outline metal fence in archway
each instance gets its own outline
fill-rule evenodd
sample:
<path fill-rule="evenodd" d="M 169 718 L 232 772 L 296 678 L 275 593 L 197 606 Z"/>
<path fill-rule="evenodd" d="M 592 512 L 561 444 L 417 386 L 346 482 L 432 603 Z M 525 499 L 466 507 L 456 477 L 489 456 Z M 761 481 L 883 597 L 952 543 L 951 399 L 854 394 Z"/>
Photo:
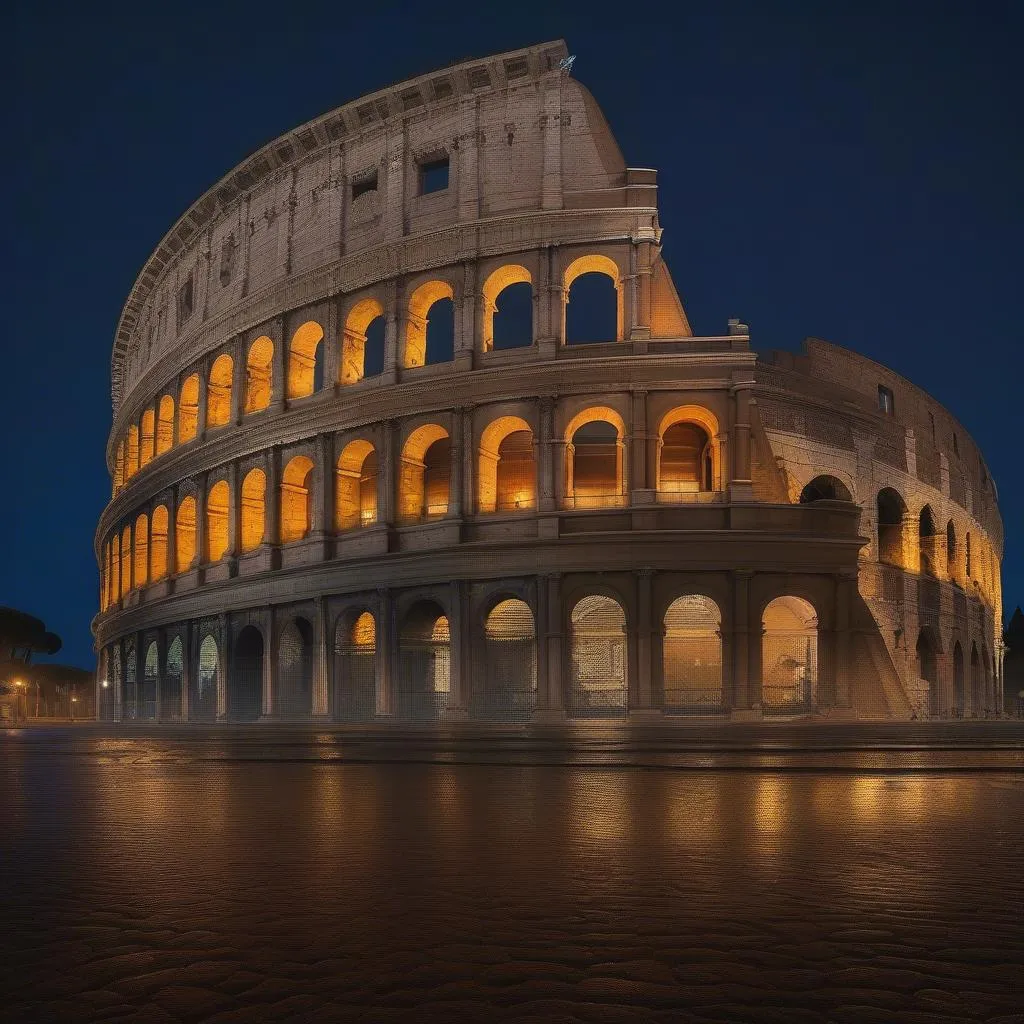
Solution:
<path fill-rule="evenodd" d="M 603 595 L 588 595 L 576 603 L 571 614 L 571 670 L 567 712 L 573 717 L 611 717 L 624 716 L 628 709 L 627 674 L 627 649 L 624 612 L 618 601 Z"/>
<path fill-rule="evenodd" d="M 529 605 L 520 599 L 506 599 L 495 605 L 484 623 L 483 662 L 480 673 L 476 676 L 471 701 L 471 716 L 476 719 L 500 721 L 526 721 L 532 717 L 537 701 L 537 662 L 536 639 L 533 615 Z"/>
<path fill-rule="evenodd" d="M 665 633 L 663 641 L 663 705 L 666 713 L 685 714 L 712 714 L 722 712 L 724 703 L 722 663 L 721 618 L 717 603 L 702 595 L 685 595 L 672 602 L 664 617 Z"/>

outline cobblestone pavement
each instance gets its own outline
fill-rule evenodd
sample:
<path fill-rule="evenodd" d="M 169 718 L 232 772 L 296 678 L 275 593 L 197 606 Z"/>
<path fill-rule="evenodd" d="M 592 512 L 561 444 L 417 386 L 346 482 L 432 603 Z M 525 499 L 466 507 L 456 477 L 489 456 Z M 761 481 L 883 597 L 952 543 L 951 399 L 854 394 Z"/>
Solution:
<path fill-rule="evenodd" d="M 16 1021 L 432 1021 L 903 1022 L 1020 1021 L 1024 964 L 1024 730 L 1018 722 L 873 727 L 533 730 L 496 737 L 490 730 L 456 729 L 434 738 L 417 731 L 286 729 L 31 728 L 0 733 L 0 1019 Z"/>

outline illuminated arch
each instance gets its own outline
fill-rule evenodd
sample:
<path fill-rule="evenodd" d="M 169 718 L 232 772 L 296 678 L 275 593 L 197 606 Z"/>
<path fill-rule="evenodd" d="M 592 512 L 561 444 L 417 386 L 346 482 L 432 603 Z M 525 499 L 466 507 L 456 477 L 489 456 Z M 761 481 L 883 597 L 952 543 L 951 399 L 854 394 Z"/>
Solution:
<path fill-rule="evenodd" d="M 147 465 L 153 458 L 155 454 L 155 441 L 156 437 L 155 420 L 155 410 L 151 407 L 143 412 L 140 423 L 139 456 L 139 464 L 141 468 Z"/>
<path fill-rule="evenodd" d="M 223 426 L 230 423 L 233 369 L 233 362 L 230 355 L 223 353 L 214 361 L 209 373 L 207 393 L 206 427 L 211 428 Z"/>
<path fill-rule="evenodd" d="M 663 416 L 658 428 L 658 455 L 655 487 L 659 493 L 670 494 L 719 490 L 721 486 L 719 424 L 714 414 L 700 405 L 684 405 L 673 408 Z"/>
<path fill-rule="evenodd" d="M 341 363 L 339 371 L 340 384 L 354 384 L 365 377 L 365 348 L 369 326 L 379 317 L 384 316 L 384 308 L 378 299 L 370 297 L 357 302 L 348 313 L 343 330 L 342 340 Z"/>
<path fill-rule="evenodd" d="M 536 704 L 537 674 L 536 632 L 532 609 L 521 598 L 504 598 L 495 604 L 485 619 L 483 652 L 484 662 L 480 685 L 473 692 L 473 717 L 502 720 L 529 720 Z"/>
<path fill-rule="evenodd" d="M 139 433 L 138 428 L 135 424 L 131 424 L 128 428 L 126 438 L 125 461 L 125 480 L 129 479 L 137 472 L 139 465 Z"/>
<path fill-rule="evenodd" d="M 143 513 L 137 517 L 134 530 L 134 587 L 139 588 L 145 586 L 148 582 L 149 550 L 149 527 L 147 514 Z"/>
<path fill-rule="evenodd" d="M 167 505 L 158 505 L 153 511 L 152 515 L 150 545 L 151 572 L 152 580 L 156 581 L 161 579 L 167 575 L 168 563 L 168 528 L 169 522 Z"/>
<path fill-rule="evenodd" d="M 664 706 L 696 711 L 719 711 L 723 705 L 721 614 L 717 604 L 705 595 L 692 594 L 676 598 L 666 611 L 664 618 L 663 662 Z"/>
<path fill-rule="evenodd" d="M 216 717 L 219 668 L 219 656 L 217 640 L 208 633 L 202 641 L 199 650 L 198 671 L 194 680 L 189 702 L 189 715 L 191 719 L 199 721 L 212 721 Z"/>
<path fill-rule="evenodd" d="M 521 265 L 510 264 L 501 267 L 492 272 L 484 282 L 482 292 L 481 346 L 483 351 L 491 351 L 494 347 L 494 323 L 495 315 L 498 311 L 498 298 L 505 289 L 517 284 L 528 284 L 532 286 L 532 277 L 529 271 Z"/>
<path fill-rule="evenodd" d="M 356 439 L 346 445 L 337 462 L 335 473 L 335 528 L 340 531 L 371 524 L 376 521 L 377 505 L 378 462 L 374 446 L 366 439 Z"/>
<path fill-rule="evenodd" d="M 407 323 L 402 362 L 404 368 L 423 366 L 426 362 L 427 335 L 430 309 L 436 302 L 444 300 L 454 300 L 454 292 L 452 287 L 447 281 L 433 280 L 420 285 L 410 296 L 407 313 Z"/>
<path fill-rule="evenodd" d="M 478 504 L 479 512 L 492 512 L 498 509 L 531 509 L 536 504 L 536 472 L 532 431 L 526 420 L 516 416 L 502 416 L 491 422 L 482 432 L 479 449 Z"/>
<path fill-rule="evenodd" d="M 181 573 L 186 571 L 191 567 L 196 555 L 196 502 L 194 496 L 188 495 L 179 501 L 175 519 L 175 573 Z"/>
<path fill-rule="evenodd" d="M 324 335 L 322 327 L 314 321 L 307 321 L 298 328 L 292 336 L 288 352 L 287 387 L 287 398 L 296 399 L 313 395 L 316 385 L 316 375 L 318 351 Z"/>
<path fill-rule="evenodd" d="M 933 514 L 930 505 L 926 504 L 922 507 L 918 519 L 918 539 L 920 572 L 925 575 L 936 576 L 939 570 L 939 564 L 937 559 L 939 538 L 938 538 Z"/>
<path fill-rule="evenodd" d="M 813 606 L 803 598 L 788 595 L 775 598 L 765 606 L 762 616 L 762 705 L 766 712 L 784 713 L 811 710 L 816 702 L 818 666 L 818 616 Z"/>
<path fill-rule="evenodd" d="M 243 552 L 249 552 L 259 547 L 263 541 L 265 528 L 266 474 L 260 468 L 254 468 L 243 479 L 241 491 L 241 548 Z"/>
<path fill-rule="evenodd" d="M 269 407 L 271 401 L 273 369 L 272 368 L 274 349 L 273 341 L 268 336 L 261 336 L 253 341 L 248 350 L 246 362 L 246 387 L 244 413 L 248 414 L 264 410 Z"/>
<path fill-rule="evenodd" d="M 883 488 L 878 492 L 876 500 L 877 522 L 877 556 L 879 562 L 899 567 L 905 567 L 904 522 L 907 512 L 907 505 L 899 492 L 892 488 Z"/>
<path fill-rule="evenodd" d="M 625 424 L 620 414 L 610 407 L 594 406 L 582 410 L 571 419 L 565 430 L 565 499 L 569 507 L 597 507 L 622 504 L 625 493 L 624 449 Z M 595 425 L 606 424 L 604 429 Z"/>
<path fill-rule="evenodd" d="M 373 718 L 376 710 L 376 624 L 373 614 L 367 610 L 354 610 L 338 618 L 335 633 L 334 684 L 336 717 L 342 721 L 365 721 Z"/>
<path fill-rule="evenodd" d="M 396 717 L 400 719 L 436 719 L 447 706 L 451 686 L 450 663 L 451 641 L 449 622 L 444 610 L 436 601 L 422 600 L 415 603 L 404 616 L 399 633 L 399 671 L 395 689 L 396 703 Z"/>
<path fill-rule="evenodd" d="M 179 443 L 183 443 L 193 440 L 198 434 L 199 397 L 200 379 L 197 373 L 186 378 L 181 387 L 178 412 L 179 424 Z"/>
<path fill-rule="evenodd" d="M 311 527 L 310 513 L 311 509 L 310 493 L 311 489 L 311 478 L 314 466 L 313 461 L 306 456 L 297 455 L 289 461 L 283 472 L 280 489 L 280 541 L 284 544 L 303 539 L 307 536 Z"/>
<path fill-rule="evenodd" d="M 160 455 L 170 451 L 173 446 L 173 437 L 175 406 L 174 399 L 169 395 L 163 395 L 159 401 L 156 429 L 155 455 Z"/>
<path fill-rule="evenodd" d="M 625 613 L 620 603 L 609 595 L 589 594 L 576 602 L 570 613 L 571 653 L 571 676 L 570 709 L 575 715 L 620 715 L 625 713 L 627 705 L 627 646 Z"/>
<path fill-rule="evenodd" d="M 222 559 L 230 547 L 229 524 L 230 491 L 227 481 L 222 479 L 213 484 L 208 493 L 206 504 L 206 533 L 207 561 L 213 563 Z"/>
<path fill-rule="evenodd" d="M 400 461 L 398 503 L 401 517 L 406 521 L 447 514 L 449 500 L 450 464 L 450 445 L 448 432 L 439 424 L 423 424 L 411 433 L 404 444 Z"/>
<path fill-rule="evenodd" d="M 562 339 L 564 344 L 569 344 L 574 339 L 570 338 L 572 332 L 569 320 L 568 310 L 572 297 L 572 285 L 584 274 L 599 274 L 610 279 L 615 291 L 615 321 L 611 328 L 614 332 L 614 337 L 597 339 L 585 339 L 591 341 L 596 340 L 619 341 L 623 340 L 624 332 L 623 327 L 624 317 L 621 274 L 617 263 L 609 257 L 597 253 L 579 257 L 571 262 L 566 268 L 563 274 L 562 285 L 564 298 Z"/>
<path fill-rule="evenodd" d="M 131 527 L 127 525 L 123 529 L 121 535 L 121 554 L 120 595 L 122 599 L 126 596 L 132 588 L 132 534 Z"/>
<path fill-rule="evenodd" d="M 811 504 L 818 501 L 825 500 L 852 501 L 852 496 L 846 485 L 835 476 L 825 475 L 819 475 L 810 481 L 802 490 L 799 497 L 799 504 Z"/>

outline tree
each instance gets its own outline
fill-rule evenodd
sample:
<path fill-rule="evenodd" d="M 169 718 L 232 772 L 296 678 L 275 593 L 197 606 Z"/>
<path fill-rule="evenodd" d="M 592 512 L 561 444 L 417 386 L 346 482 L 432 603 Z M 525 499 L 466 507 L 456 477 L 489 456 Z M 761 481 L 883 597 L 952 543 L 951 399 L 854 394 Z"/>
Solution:
<path fill-rule="evenodd" d="M 30 664 L 32 655 L 38 653 L 50 655 L 57 653 L 63 644 L 58 634 L 47 631 L 43 621 L 22 611 L 0 606 L 0 692 L 7 692 L 12 665 L 26 666 Z"/>

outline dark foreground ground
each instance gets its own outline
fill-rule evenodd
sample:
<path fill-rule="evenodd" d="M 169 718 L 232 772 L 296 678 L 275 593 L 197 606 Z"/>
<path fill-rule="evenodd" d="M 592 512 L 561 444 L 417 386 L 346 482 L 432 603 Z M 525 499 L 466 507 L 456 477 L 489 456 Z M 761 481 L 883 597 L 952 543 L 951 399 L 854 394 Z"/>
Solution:
<path fill-rule="evenodd" d="M 1019 723 L 954 723 L 907 728 L 842 725 L 518 732 L 500 737 L 476 728 L 440 734 L 271 728 L 195 731 L 77 726 L 0 732 L 0 1019 L 16 1021 L 436 1021 L 895 1022 L 1024 1021 L 1024 727 Z"/>

